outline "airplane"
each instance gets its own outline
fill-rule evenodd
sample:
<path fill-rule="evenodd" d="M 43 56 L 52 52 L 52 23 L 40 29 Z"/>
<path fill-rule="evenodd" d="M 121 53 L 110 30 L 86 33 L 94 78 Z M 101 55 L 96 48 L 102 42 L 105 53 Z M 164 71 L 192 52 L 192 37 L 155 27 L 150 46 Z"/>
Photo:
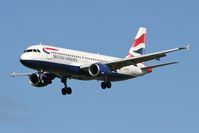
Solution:
<path fill-rule="evenodd" d="M 67 86 L 67 79 L 88 80 L 97 80 L 101 81 L 101 89 L 112 88 L 112 82 L 121 81 L 143 76 L 152 72 L 152 69 L 155 68 L 164 66 L 179 63 L 177 62 L 172 62 L 148 66 L 144 63 L 147 61 L 154 60 L 160 60 L 160 58 L 165 57 L 167 53 L 173 52 L 185 49 L 189 49 L 189 45 L 172 49 L 146 54 L 144 54 L 144 50 L 146 45 L 146 27 L 140 27 L 134 40 L 126 57 L 122 58 L 115 57 L 93 53 L 86 52 L 69 49 L 67 49 L 46 45 L 41 44 L 35 45 L 29 47 L 24 51 L 20 57 L 20 61 L 24 66 L 33 69 L 37 71 L 33 73 L 17 73 L 13 72 L 10 76 L 28 76 L 30 84 L 36 87 L 43 87 L 48 85 L 52 83 L 53 79 L 60 78 L 65 87 L 61 89 L 62 95 L 69 95 L 72 93 L 72 89 Z"/>

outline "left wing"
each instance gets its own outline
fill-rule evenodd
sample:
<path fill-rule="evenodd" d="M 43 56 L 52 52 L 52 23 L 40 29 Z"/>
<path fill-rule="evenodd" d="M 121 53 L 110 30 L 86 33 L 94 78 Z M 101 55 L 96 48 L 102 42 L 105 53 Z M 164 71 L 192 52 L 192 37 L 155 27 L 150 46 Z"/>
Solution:
<path fill-rule="evenodd" d="M 182 47 L 166 50 L 162 51 L 149 54 L 142 55 L 135 57 L 121 59 L 113 61 L 106 63 L 107 66 L 113 71 L 121 68 L 126 66 L 133 65 L 137 65 L 135 64 L 139 63 L 152 60 L 157 59 L 155 60 L 160 60 L 160 58 L 165 57 L 167 53 L 173 52 L 185 49 L 189 49 L 189 45 L 187 46 Z"/>
<path fill-rule="evenodd" d="M 38 72 L 26 73 L 18 73 L 14 72 L 9 75 L 13 77 L 13 78 L 17 76 L 32 76 L 30 75 L 34 74 Z M 44 74 L 50 75 L 54 77 L 60 77 L 56 75 L 56 74 L 45 72 L 41 73 Z"/>
<path fill-rule="evenodd" d="M 18 73 L 14 72 L 9 75 L 12 76 L 14 78 L 16 76 L 29 76 L 33 73 Z"/>

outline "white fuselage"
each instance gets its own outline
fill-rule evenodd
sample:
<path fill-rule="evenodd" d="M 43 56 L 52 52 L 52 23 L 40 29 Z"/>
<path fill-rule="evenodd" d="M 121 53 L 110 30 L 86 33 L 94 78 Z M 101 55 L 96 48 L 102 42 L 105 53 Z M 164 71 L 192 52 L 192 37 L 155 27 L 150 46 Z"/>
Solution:
<path fill-rule="evenodd" d="M 115 57 L 102 55 L 98 54 L 68 49 L 67 49 L 56 47 L 45 45 L 34 45 L 29 47 L 28 47 L 21 56 L 20 59 L 21 63 L 26 66 L 33 69 L 38 70 L 42 70 L 47 72 L 51 72 L 59 76 L 60 77 L 66 77 L 83 80 L 90 80 L 92 79 L 105 80 L 101 77 L 94 77 L 90 75 L 79 70 L 84 67 L 88 67 L 93 64 L 96 63 L 101 63 L 105 64 L 111 61 L 114 61 L 120 59 Z M 141 64 L 137 64 L 137 66 L 132 65 L 125 67 L 124 67 L 113 72 L 113 73 L 109 78 L 110 81 L 118 81 L 132 78 L 140 76 L 146 74 L 146 73 L 141 70 L 139 65 L 143 65 Z"/>

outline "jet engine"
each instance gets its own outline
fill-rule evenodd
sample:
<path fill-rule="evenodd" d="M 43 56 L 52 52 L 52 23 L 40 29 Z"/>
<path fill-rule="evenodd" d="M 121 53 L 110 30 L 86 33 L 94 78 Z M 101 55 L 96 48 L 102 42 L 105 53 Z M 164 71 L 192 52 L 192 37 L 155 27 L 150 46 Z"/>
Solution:
<path fill-rule="evenodd" d="M 31 84 L 32 85 L 36 87 L 42 87 L 47 86 L 47 85 L 52 83 L 52 80 L 56 77 L 50 74 L 44 74 L 34 73 L 29 76 L 29 81 Z"/>
<path fill-rule="evenodd" d="M 88 70 L 90 75 L 94 77 L 100 76 L 107 75 L 111 73 L 111 70 L 108 68 L 109 67 L 103 64 L 94 64 L 90 65 L 90 66 Z"/>

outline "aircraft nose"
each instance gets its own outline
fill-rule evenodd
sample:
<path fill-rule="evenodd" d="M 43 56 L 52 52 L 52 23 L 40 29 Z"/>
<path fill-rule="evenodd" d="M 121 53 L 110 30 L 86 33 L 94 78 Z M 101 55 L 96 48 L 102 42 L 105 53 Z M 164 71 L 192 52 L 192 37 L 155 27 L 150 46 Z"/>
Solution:
<path fill-rule="evenodd" d="M 20 60 L 21 64 L 23 64 L 24 65 L 26 61 L 27 58 L 25 54 L 24 53 L 20 56 Z"/>
<path fill-rule="evenodd" d="M 30 54 L 24 53 L 20 56 L 20 63 L 25 66 L 30 68 L 34 68 L 36 65 L 31 61 L 32 57 L 31 58 Z"/>
<path fill-rule="evenodd" d="M 24 54 L 23 54 L 20 56 L 20 60 L 23 60 L 24 58 Z"/>
<path fill-rule="evenodd" d="M 23 53 L 20 57 L 20 61 L 23 65 L 23 63 L 22 63 L 24 58 L 24 54 Z"/>
<path fill-rule="evenodd" d="M 22 55 L 21 53 L 20 60 L 25 60 L 26 55 L 23 53 Z"/>

